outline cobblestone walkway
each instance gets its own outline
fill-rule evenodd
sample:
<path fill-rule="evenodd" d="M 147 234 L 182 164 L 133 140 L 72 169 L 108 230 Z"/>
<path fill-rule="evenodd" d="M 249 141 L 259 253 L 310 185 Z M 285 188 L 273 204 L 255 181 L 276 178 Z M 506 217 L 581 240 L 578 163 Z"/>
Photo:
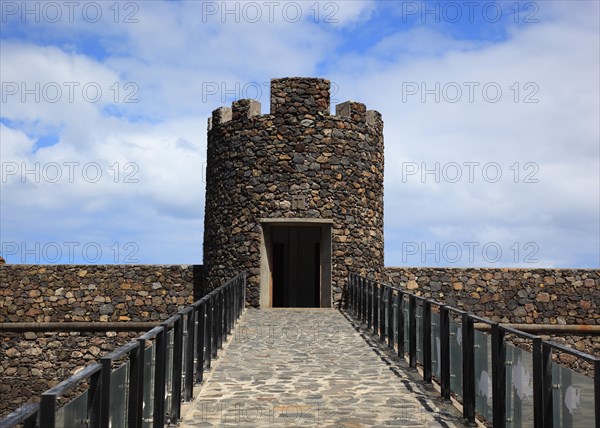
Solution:
<path fill-rule="evenodd" d="M 181 427 L 230 426 L 261 427 L 307 426 L 340 427 L 403 426 L 412 427 L 463 426 L 455 409 L 437 399 L 434 390 L 418 384 L 402 363 L 396 361 L 368 335 L 359 330 L 341 313 L 334 309 L 247 309 L 201 386 L 194 390 L 194 401 L 183 406 Z"/>

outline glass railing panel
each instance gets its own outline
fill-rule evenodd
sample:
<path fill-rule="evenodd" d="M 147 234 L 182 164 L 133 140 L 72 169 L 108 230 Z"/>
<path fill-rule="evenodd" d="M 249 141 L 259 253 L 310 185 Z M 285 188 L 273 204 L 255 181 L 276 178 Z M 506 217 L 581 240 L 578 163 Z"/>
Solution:
<path fill-rule="evenodd" d="M 88 428 L 88 412 L 87 408 L 88 402 L 88 391 L 86 390 L 80 395 L 68 403 L 57 411 L 56 414 L 55 424 L 56 428 Z"/>
<path fill-rule="evenodd" d="M 491 422 L 493 420 L 492 407 L 492 383 L 491 336 L 480 331 L 475 330 L 474 335 L 474 355 L 475 377 L 475 406 L 476 410 L 482 417 Z"/>
<path fill-rule="evenodd" d="M 416 310 L 416 353 L 417 363 L 423 365 L 423 308 L 421 305 L 417 305 Z"/>
<path fill-rule="evenodd" d="M 144 379 L 143 402 L 143 408 L 142 413 L 143 415 L 142 426 L 148 428 L 152 427 L 153 418 L 154 398 L 155 352 L 156 347 L 153 345 L 145 349 L 144 362 Z"/>
<path fill-rule="evenodd" d="M 597 426 L 595 419 L 594 392 L 594 382 L 592 378 L 583 375 L 553 362 L 552 365 L 552 375 L 553 427 L 592 427 Z"/>
<path fill-rule="evenodd" d="M 439 331 L 440 323 L 440 318 L 439 313 L 431 312 L 431 344 L 432 354 L 432 376 L 439 380 L 441 368 L 440 364 L 441 358 L 441 343 Z"/>
<path fill-rule="evenodd" d="M 450 338 L 450 386 L 451 390 L 456 396 L 461 397 L 463 392 L 462 377 L 462 324 L 454 321 L 450 320 L 449 324 Z"/>
<path fill-rule="evenodd" d="M 533 389 L 533 358 L 531 353 L 520 349 L 512 345 L 507 343 L 506 348 L 506 427 L 533 427 L 534 420 Z"/>
<path fill-rule="evenodd" d="M 129 362 L 127 362 L 111 372 L 111 377 L 110 390 L 109 421 L 109 427 L 114 428 L 127 428 L 127 409 L 129 385 Z"/>

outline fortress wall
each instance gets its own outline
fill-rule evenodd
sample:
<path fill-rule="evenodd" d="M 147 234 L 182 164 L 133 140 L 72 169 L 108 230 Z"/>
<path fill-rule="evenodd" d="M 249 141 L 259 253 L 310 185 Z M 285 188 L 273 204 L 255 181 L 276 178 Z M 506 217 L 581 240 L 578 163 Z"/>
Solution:
<path fill-rule="evenodd" d="M 194 282 L 199 285 L 201 268 L 192 266 L 162 265 L 1 265 L 0 270 L 0 322 L 24 322 L 139 321 L 162 321 L 194 301 Z"/>
<path fill-rule="evenodd" d="M 515 323 L 558 324 L 581 324 L 600 325 L 600 269 L 537 269 L 515 268 L 450 268 L 386 267 L 384 271 L 384 281 L 404 288 L 412 292 L 498 322 Z"/>
<path fill-rule="evenodd" d="M 4 265 L 0 267 L 0 322 L 72 322 L 95 321 L 125 322 L 129 321 L 154 322 L 164 321 L 194 300 L 194 288 L 198 289 L 202 266 L 156 265 Z M 73 374 L 78 370 L 138 336 L 142 332 L 39 332 L 15 333 L 1 332 L 0 337 L 0 415 L 9 413 L 30 400 L 37 400 L 41 393 Z"/>

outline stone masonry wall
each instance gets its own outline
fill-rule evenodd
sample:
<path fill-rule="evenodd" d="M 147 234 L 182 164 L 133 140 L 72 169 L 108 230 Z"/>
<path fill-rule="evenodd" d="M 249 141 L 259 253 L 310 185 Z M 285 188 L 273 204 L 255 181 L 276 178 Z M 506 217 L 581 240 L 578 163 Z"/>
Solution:
<path fill-rule="evenodd" d="M 586 269 L 535 269 L 501 268 L 432 268 L 386 267 L 383 275 L 384 281 L 407 289 L 412 292 L 499 322 L 512 323 L 559 324 L 581 324 L 600 325 L 600 270 Z"/>
<path fill-rule="evenodd" d="M 6 322 L 119 321 L 163 321 L 194 300 L 194 282 L 198 283 L 199 277 L 198 268 L 191 266 L 150 265 L 1 265 L 0 270 L 0 322 Z"/>
<path fill-rule="evenodd" d="M 349 269 L 362 269 L 362 273 L 379 276 L 383 268 L 383 171 L 384 153 L 381 115 L 375 111 L 368 111 L 362 103 L 348 102 L 336 106 L 336 115 L 330 115 L 329 81 L 324 79 L 287 78 L 271 80 L 271 114 L 261 114 L 259 103 L 250 99 L 233 102 L 232 108 L 218 108 L 209 120 L 204 250 L 205 283 L 208 289 L 214 287 L 241 270 L 248 271 L 247 302 L 254 306 L 259 306 L 261 218 L 299 218 L 332 220 L 332 302 L 338 301 Z M 305 196 L 305 209 L 294 207 L 292 201 L 294 196 Z"/>
<path fill-rule="evenodd" d="M 137 321 L 144 322 L 157 322 L 164 321 L 180 309 L 194 301 L 194 289 L 198 289 L 201 278 L 201 266 L 141 265 L 4 265 L 0 266 L 0 322 L 80 322 L 84 321 L 117 322 Z M 96 333 L 65 332 L 57 333 L 16 333 L 0 332 L 0 415 L 9 413 L 25 402 L 36 401 L 41 393 L 70 376 L 84 366 L 94 362 L 103 355 L 124 344 L 141 333 L 114 332 Z"/>

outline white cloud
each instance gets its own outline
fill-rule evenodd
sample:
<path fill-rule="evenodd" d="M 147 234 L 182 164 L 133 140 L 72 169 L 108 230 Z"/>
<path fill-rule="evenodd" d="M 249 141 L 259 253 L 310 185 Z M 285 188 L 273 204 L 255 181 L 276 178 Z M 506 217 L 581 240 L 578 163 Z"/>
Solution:
<path fill-rule="evenodd" d="M 447 34 L 443 25 L 397 26 L 362 46 L 352 47 L 354 31 L 378 27 L 382 5 L 374 2 L 335 2 L 337 23 L 314 22 L 313 2 L 302 3 L 304 19 L 292 24 L 282 18 L 254 24 L 216 15 L 204 16 L 201 2 L 143 2 L 135 16 L 138 23 L 97 26 L 83 22 L 41 25 L 37 31 L 58 34 L 55 46 L 26 38 L 2 39 L 2 82 L 53 83 L 98 83 L 105 97 L 96 103 L 87 102 L 80 93 L 72 103 L 64 96 L 58 103 L 22 101 L 17 93 L 2 104 L 1 161 L 28 165 L 71 162 L 100 164 L 103 179 L 94 184 L 80 178 L 73 183 L 22 183 L 13 175 L 2 183 L 2 240 L 55 239 L 101 240 L 138 243 L 143 262 L 200 262 L 204 187 L 202 173 L 206 142 L 206 119 L 214 108 L 253 93 L 254 83 L 261 85 L 262 113 L 268 113 L 268 89 L 263 84 L 276 77 L 322 74 L 334 82 L 338 101 L 359 100 L 384 114 L 386 146 L 386 260 L 388 264 L 421 264 L 418 257 L 404 261 L 401 243 L 498 242 L 504 250 L 503 265 L 522 264 L 523 245 L 531 241 L 539 245 L 539 265 L 598 266 L 599 229 L 598 78 L 598 4 L 579 1 L 576 7 L 558 1 L 540 4 L 539 23 L 508 26 L 505 39 L 493 41 Z M 462 166 L 463 179 L 456 183 L 435 182 L 430 174 L 422 184 L 419 174 L 403 177 L 401 169 L 409 164 L 431 168 L 438 162 L 442 171 L 452 161 Z M 448 89 L 437 104 L 429 94 L 423 103 L 420 95 L 406 92 L 423 86 Z M 491 184 L 482 173 L 483 164 L 498 163 L 503 173 L 501 181 Z M 134 85 L 136 103 L 113 103 L 116 89 L 122 102 L 128 82 Z M 485 100 L 482 89 L 487 82 L 492 97 L 494 87 L 502 88 L 502 97 L 496 104 Z M 53 133 L 59 140 L 54 146 L 37 148 L 36 139 Z M 79 35 L 97 40 L 99 53 L 76 40 Z M 466 162 L 478 162 L 473 183 L 468 182 Z M 464 92 L 457 103 L 448 102 L 457 86 Z M 137 183 L 122 183 L 127 173 L 136 171 Z M 512 243 L 519 242 L 520 260 L 513 261 Z M 476 82 L 473 102 L 469 102 L 469 82 Z M 119 164 L 119 183 L 114 183 L 114 163 Z M 522 182 L 533 171 L 538 183 Z M 324 16 L 326 2 L 321 2 L 319 20 Z M 540 102 L 524 103 L 527 94 Z M 485 264 L 480 255 L 477 261 L 463 265 Z M 520 175 L 515 184 L 515 161 Z M 124 170 L 128 162 L 138 169 Z"/>

